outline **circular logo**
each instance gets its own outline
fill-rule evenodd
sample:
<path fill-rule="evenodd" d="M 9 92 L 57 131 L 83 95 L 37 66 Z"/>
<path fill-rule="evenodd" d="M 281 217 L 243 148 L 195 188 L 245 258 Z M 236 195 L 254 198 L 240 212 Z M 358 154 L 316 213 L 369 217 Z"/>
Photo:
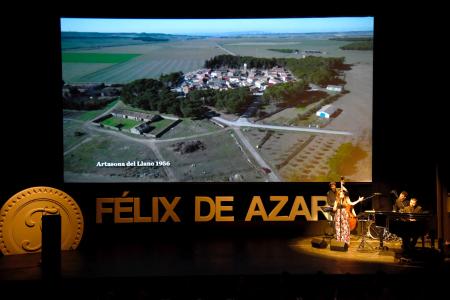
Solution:
<path fill-rule="evenodd" d="M 79 207 L 75 201 L 63 191 L 49 187 L 33 187 L 24 190 L 14 195 L 5 203 L 0 211 L 0 251 L 5 255 L 41 252 L 41 237 L 42 226 L 41 219 L 43 214 L 59 214 L 61 217 L 61 250 L 67 250 L 76 249 L 82 237 L 84 226 L 83 216 Z"/>

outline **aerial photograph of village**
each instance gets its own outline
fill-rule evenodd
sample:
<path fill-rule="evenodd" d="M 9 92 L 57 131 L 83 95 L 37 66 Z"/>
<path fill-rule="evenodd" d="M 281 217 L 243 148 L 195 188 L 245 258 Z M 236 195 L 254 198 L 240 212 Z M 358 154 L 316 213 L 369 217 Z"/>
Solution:
<path fill-rule="evenodd" d="M 65 182 L 270 182 L 319 182 L 336 181 L 342 176 L 352 182 L 372 182 L 373 33 L 374 17 L 362 17 L 247 19 L 111 19 L 61 18 L 61 51 L 63 116 L 64 178 Z"/>

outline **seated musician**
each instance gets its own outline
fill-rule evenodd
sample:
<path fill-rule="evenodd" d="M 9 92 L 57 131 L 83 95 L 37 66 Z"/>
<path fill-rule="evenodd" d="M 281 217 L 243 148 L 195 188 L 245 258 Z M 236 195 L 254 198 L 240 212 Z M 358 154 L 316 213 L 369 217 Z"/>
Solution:
<path fill-rule="evenodd" d="M 408 195 L 409 194 L 405 191 L 402 191 L 396 200 L 395 203 L 393 207 L 393 211 L 396 212 L 402 212 L 405 207 L 407 206 L 407 202 L 406 199 Z"/>
<path fill-rule="evenodd" d="M 410 232 L 406 231 L 402 236 L 403 247 L 404 251 L 408 252 L 414 249 L 420 234 L 416 232 Z M 422 207 L 417 205 L 417 199 L 415 198 L 411 198 L 409 202 L 409 205 L 405 207 L 402 211 L 404 213 L 421 213 L 423 212 Z M 405 221 L 416 221 L 416 219 L 415 219 L 410 216 L 409 216 L 405 218 L 401 218 Z"/>
<path fill-rule="evenodd" d="M 404 208 L 403 211 L 403 212 L 408 213 L 421 213 L 423 212 L 422 207 L 417 205 L 417 199 L 415 198 L 411 198 L 409 202 L 409 205 Z"/>

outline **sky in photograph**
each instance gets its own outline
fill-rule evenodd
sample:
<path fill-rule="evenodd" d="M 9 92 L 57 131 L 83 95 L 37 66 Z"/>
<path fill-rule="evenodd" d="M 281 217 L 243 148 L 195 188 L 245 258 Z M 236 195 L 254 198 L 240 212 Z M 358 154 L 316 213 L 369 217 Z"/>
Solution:
<path fill-rule="evenodd" d="M 262 19 L 111 19 L 61 18 L 61 31 L 82 32 L 126 33 L 153 33 L 176 34 L 203 35 L 209 34 L 251 32 L 266 33 L 308 33 L 331 32 L 373 31 L 374 23 L 374 17 L 330 17 L 328 18 L 276 18 L 270 19 L 266 18 Z"/>

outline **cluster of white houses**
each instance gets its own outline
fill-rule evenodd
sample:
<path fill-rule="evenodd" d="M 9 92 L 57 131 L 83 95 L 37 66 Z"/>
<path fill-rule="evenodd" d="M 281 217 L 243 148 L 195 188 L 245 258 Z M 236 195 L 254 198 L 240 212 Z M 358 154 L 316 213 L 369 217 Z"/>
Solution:
<path fill-rule="evenodd" d="M 296 80 L 293 76 L 287 69 L 280 67 L 275 67 L 271 69 L 248 69 L 245 63 L 242 69 L 201 69 L 185 74 L 183 83 L 179 86 L 171 89 L 174 92 L 186 95 L 192 90 L 204 90 L 208 89 L 221 90 L 232 89 L 242 87 L 247 87 L 252 91 L 254 95 L 262 94 L 268 86 Z M 125 119 L 133 119 L 142 123 L 130 129 L 131 133 L 153 137 L 158 137 L 181 121 L 180 119 L 172 117 L 120 109 L 115 109 L 109 114 L 99 118 L 94 122 L 102 126 L 113 127 L 102 123 L 102 122 L 112 116 Z M 331 105 L 325 105 L 315 113 L 317 117 L 324 118 L 330 118 L 338 109 Z M 174 120 L 167 127 L 157 133 L 152 132 L 155 128 L 152 123 L 159 121 L 165 119 L 169 119 Z M 337 85 L 327 85 L 326 90 L 334 92 L 342 92 L 344 87 Z M 122 130 L 121 126 L 116 126 L 115 130 Z"/>
<path fill-rule="evenodd" d="M 224 68 L 215 70 L 211 69 L 201 69 L 184 74 L 184 81 L 180 87 L 172 89 L 172 91 L 186 94 L 195 89 L 207 89 L 224 90 L 242 87 L 248 87 L 253 93 L 261 93 L 269 86 L 281 83 L 295 80 L 291 73 L 284 68 L 276 67 L 268 70 L 264 69 L 257 69 L 253 68 L 248 70 L 245 63 L 242 69 L 230 69 Z"/>

